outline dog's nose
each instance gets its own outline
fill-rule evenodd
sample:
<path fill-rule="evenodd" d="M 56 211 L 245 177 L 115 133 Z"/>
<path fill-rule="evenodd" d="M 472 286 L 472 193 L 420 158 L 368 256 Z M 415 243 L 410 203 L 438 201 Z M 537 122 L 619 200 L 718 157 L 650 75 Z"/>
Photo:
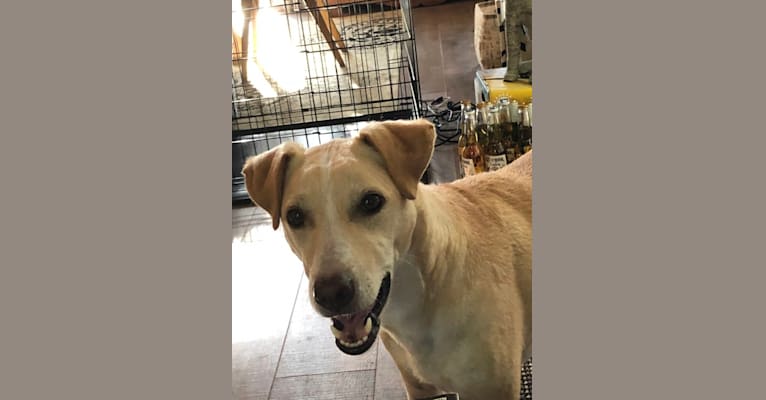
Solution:
<path fill-rule="evenodd" d="M 352 279 L 341 274 L 319 278 L 314 285 L 314 296 L 316 303 L 329 311 L 340 313 L 344 311 L 344 307 L 348 306 L 354 298 L 355 292 L 354 283 Z"/>

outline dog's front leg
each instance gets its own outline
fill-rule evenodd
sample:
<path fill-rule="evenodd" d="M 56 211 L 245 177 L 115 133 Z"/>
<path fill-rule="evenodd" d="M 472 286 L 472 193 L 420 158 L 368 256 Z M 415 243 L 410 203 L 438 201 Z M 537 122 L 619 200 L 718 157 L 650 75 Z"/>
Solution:
<path fill-rule="evenodd" d="M 428 398 L 439 395 L 444 394 L 432 386 L 428 385 L 412 380 L 406 379 L 406 374 L 402 372 L 402 376 L 405 384 L 405 388 L 407 392 L 408 400 L 415 400 Z"/>
<path fill-rule="evenodd" d="M 425 398 L 442 394 L 435 386 L 423 382 L 414 375 L 407 363 L 410 358 L 405 349 L 400 346 L 389 334 L 381 330 L 380 337 L 396 364 L 404 383 L 408 398 L 408 400 L 413 400 Z"/>
<path fill-rule="evenodd" d="M 511 374 L 510 387 L 506 389 L 508 393 L 506 393 L 511 397 L 507 397 L 514 400 L 520 398 L 521 394 L 521 374 L 523 362 L 515 362 L 511 364 L 510 372 Z M 520 360 L 522 357 L 516 357 L 515 360 Z"/>

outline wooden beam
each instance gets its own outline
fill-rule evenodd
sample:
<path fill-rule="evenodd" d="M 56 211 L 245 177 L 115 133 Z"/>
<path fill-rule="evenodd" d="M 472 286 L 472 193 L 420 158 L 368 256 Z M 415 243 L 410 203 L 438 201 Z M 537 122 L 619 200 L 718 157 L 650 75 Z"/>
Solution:
<path fill-rule="evenodd" d="M 308 7 L 327 42 L 331 49 L 336 60 L 341 67 L 345 67 L 345 63 L 342 55 L 339 50 L 342 49 L 347 52 L 346 46 L 341 37 L 334 23 L 331 18 L 323 0 L 305 0 Z"/>

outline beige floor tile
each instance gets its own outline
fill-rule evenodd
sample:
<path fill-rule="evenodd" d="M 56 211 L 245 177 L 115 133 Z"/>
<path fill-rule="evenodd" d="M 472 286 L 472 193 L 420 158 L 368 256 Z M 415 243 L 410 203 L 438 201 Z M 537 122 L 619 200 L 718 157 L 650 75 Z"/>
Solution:
<path fill-rule="evenodd" d="M 335 339 L 330 330 L 331 321 L 319 315 L 310 305 L 307 285 L 308 281 L 305 277 L 302 281 L 279 366 L 277 373 L 277 377 L 336 372 L 374 369 L 376 364 L 377 344 L 365 353 L 357 356 L 346 355 L 339 350 L 334 343 Z"/>
<path fill-rule="evenodd" d="M 271 395 L 270 400 L 372 400 L 374 395 L 373 383 L 375 372 L 370 370 L 368 371 L 361 371 L 327 374 L 281 378 L 276 379 Z"/>

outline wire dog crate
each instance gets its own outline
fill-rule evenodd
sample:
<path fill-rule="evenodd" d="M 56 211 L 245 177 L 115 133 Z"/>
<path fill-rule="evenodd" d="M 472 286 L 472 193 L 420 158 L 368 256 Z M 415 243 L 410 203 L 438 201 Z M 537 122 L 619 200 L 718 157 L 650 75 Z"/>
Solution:
<path fill-rule="evenodd" d="M 415 43 L 410 0 L 232 0 L 232 176 L 234 201 L 248 199 L 240 171 L 247 157 L 259 154 L 287 141 L 296 141 L 308 148 L 332 139 L 353 136 L 365 122 L 375 120 L 419 118 L 421 104 Z"/>

